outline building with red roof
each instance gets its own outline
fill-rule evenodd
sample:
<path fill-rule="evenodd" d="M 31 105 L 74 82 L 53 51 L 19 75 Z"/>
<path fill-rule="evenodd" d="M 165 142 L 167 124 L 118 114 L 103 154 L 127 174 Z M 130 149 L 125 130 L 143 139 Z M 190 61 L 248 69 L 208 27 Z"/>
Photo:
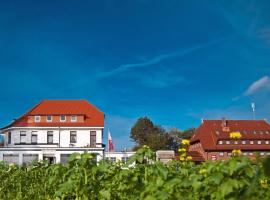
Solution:
<path fill-rule="evenodd" d="M 66 162 L 69 155 L 76 152 L 80 153 L 86 151 L 96 153 L 98 160 L 102 159 L 104 154 L 104 146 L 102 142 L 104 125 L 104 113 L 94 106 L 85 100 L 43 100 L 27 112 L 10 124 L 2 128 L 1 132 L 5 137 L 4 147 L 0 149 L 0 160 L 21 164 L 29 162 L 35 159 L 41 160 L 46 159 L 53 163 L 58 162 Z"/>
<path fill-rule="evenodd" d="M 240 149 L 244 156 L 254 157 L 257 153 L 262 156 L 266 155 L 270 155 L 270 124 L 265 120 L 228 120 L 225 119 L 221 120 L 203 120 L 202 123 L 196 131 L 190 141 L 189 153 L 190 155 L 195 154 L 194 160 L 202 161 L 203 160 L 213 160 L 228 159 L 232 154 L 232 150 L 236 149 Z M 230 132 L 240 132 L 242 138 L 236 139 L 230 138 Z"/>

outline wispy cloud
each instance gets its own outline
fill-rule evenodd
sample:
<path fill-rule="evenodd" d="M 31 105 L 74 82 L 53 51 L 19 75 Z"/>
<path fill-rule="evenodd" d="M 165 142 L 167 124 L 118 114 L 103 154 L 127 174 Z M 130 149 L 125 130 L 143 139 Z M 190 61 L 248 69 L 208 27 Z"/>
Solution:
<path fill-rule="evenodd" d="M 112 70 L 107 72 L 103 72 L 103 73 L 98 75 L 100 78 L 105 77 L 109 77 L 117 74 L 130 69 L 135 68 L 140 68 L 149 66 L 157 64 L 163 61 L 164 60 L 180 56 L 183 56 L 191 53 L 198 50 L 214 45 L 222 41 L 224 41 L 224 39 L 220 39 L 218 40 L 217 40 L 201 44 L 188 48 L 178 51 L 166 54 L 162 54 L 155 57 L 149 60 L 148 60 L 138 63 L 127 64 L 121 65 Z"/>
<path fill-rule="evenodd" d="M 263 77 L 257 80 L 251 84 L 245 92 L 244 94 L 245 96 L 249 96 L 254 94 L 261 90 L 267 89 L 265 90 L 270 90 L 270 80 L 269 76 L 263 76 Z"/>
<path fill-rule="evenodd" d="M 145 76 L 144 75 L 140 75 L 141 77 L 141 83 L 146 86 L 154 88 L 163 88 L 171 86 L 177 84 L 177 83 L 185 81 L 185 78 L 178 74 L 170 70 L 166 69 L 165 70 L 159 69 L 161 70 L 156 70 L 150 73 Z"/>

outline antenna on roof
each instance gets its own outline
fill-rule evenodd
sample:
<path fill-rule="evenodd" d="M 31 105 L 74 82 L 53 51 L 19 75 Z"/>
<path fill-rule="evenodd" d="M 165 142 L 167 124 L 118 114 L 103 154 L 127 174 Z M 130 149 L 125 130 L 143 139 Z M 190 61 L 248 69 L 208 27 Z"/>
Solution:
<path fill-rule="evenodd" d="M 253 120 L 255 120 L 256 119 L 255 114 L 255 107 L 256 109 L 255 104 L 253 101 L 251 104 L 251 106 L 253 114 Z"/>

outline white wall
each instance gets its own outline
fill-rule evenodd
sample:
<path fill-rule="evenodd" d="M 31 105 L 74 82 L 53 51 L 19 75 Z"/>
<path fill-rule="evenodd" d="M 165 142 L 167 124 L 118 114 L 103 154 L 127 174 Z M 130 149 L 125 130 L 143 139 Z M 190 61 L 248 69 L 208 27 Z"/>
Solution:
<path fill-rule="evenodd" d="M 73 143 L 72 147 L 85 147 L 90 144 L 90 131 L 96 131 L 96 143 L 102 143 L 102 132 L 103 128 L 79 127 L 73 127 L 67 128 L 63 127 L 59 128 L 49 128 L 51 127 L 39 128 L 34 127 L 32 128 L 14 128 L 7 130 L 4 131 L 5 137 L 5 146 L 8 147 L 63 147 L 71 147 L 70 145 L 70 131 L 76 131 L 77 135 L 77 143 Z M 15 143 L 20 143 L 20 132 L 22 131 L 26 131 L 26 144 L 20 145 Z M 54 144 L 47 144 L 47 131 L 53 131 L 53 143 L 56 143 Z M 33 131 L 37 131 L 36 132 L 38 136 L 37 141 L 38 144 L 31 144 L 31 135 Z M 8 132 L 11 132 L 11 144 L 8 144 Z M 102 147 L 101 145 L 97 145 L 97 147 Z M 59 135 L 60 137 L 60 145 L 59 142 Z M 46 145 L 38 145 L 40 144 L 46 144 Z"/>
<path fill-rule="evenodd" d="M 8 148 L 0 148 L 0 161 L 3 161 L 3 155 L 11 155 L 9 154 L 15 155 L 19 155 L 19 165 L 22 165 L 23 163 L 23 155 L 26 154 L 38 154 L 38 158 L 39 160 L 43 160 L 43 156 L 46 155 L 50 155 L 56 158 L 56 163 L 60 163 L 60 160 L 61 154 L 69 154 L 71 155 L 73 153 L 83 153 L 86 151 L 90 153 L 96 153 L 97 155 L 97 161 L 99 161 L 103 159 L 103 149 L 91 150 L 93 149 L 86 148 L 70 150 L 68 148 L 64 149 L 50 149 L 46 150 L 38 149 L 30 149 L 24 148 L 19 150 Z"/>
<path fill-rule="evenodd" d="M 136 152 L 105 152 L 105 156 L 106 158 L 110 158 L 115 157 L 116 159 L 116 161 L 121 161 L 123 157 L 129 157 L 133 156 Z"/>

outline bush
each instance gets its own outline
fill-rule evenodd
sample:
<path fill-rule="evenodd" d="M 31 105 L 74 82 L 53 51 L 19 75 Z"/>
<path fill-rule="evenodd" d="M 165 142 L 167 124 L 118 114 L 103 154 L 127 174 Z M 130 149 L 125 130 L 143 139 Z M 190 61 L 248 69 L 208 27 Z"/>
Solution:
<path fill-rule="evenodd" d="M 101 161 L 97 166 L 93 155 L 88 153 L 72 155 L 67 165 L 57 164 L 51 165 L 46 162 L 36 162 L 29 166 L 24 166 L 20 167 L 13 165 L 8 165 L 4 163 L 0 163 L 0 199 L 36 199 L 83 199 L 116 199 L 125 200 L 142 199 L 151 200 L 182 199 L 186 200 L 207 199 L 236 199 L 252 199 L 270 199 L 269 177 L 266 176 L 269 171 L 264 169 L 263 165 L 268 166 L 268 162 L 260 160 L 253 162 L 247 158 L 239 156 L 234 157 L 227 161 L 220 161 L 214 162 L 208 161 L 200 165 L 196 165 L 191 161 L 187 160 L 181 161 L 172 161 L 166 165 L 154 160 L 154 153 L 146 146 L 141 149 L 131 158 L 127 164 L 120 163 L 112 163 L 108 161 Z"/>

